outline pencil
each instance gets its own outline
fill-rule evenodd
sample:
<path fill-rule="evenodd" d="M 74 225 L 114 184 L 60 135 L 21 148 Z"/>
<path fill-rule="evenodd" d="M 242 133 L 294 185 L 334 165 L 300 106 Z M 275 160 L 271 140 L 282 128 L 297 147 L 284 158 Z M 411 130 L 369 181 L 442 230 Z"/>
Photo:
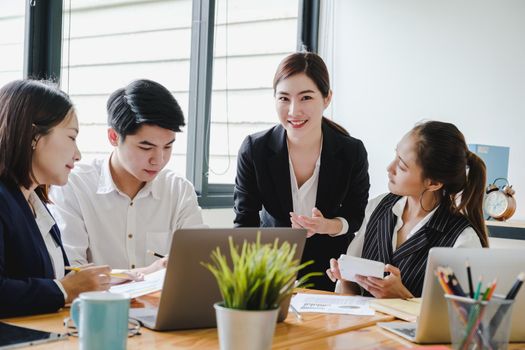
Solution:
<path fill-rule="evenodd" d="M 479 282 L 478 282 L 476 290 L 474 295 L 474 299 L 477 300 L 478 300 L 480 293 L 482 285 L 482 279 L 483 279 L 481 275 L 479 278 Z"/>
<path fill-rule="evenodd" d="M 128 279 L 130 279 L 132 278 L 128 275 L 124 273 L 110 273 L 109 275 L 112 277 Z M 65 269 L 66 270 L 78 272 L 82 270 L 84 268 L 82 267 L 76 267 L 66 266 Z"/>
<path fill-rule="evenodd" d="M 474 298 L 474 291 L 472 278 L 471 269 L 468 258 L 465 263 L 466 265 L 466 267 L 468 279 L 469 292 L 470 298 Z"/>
<path fill-rule="evenodd" d="M 164 258 L 165 256 L 163 255 L 148 249 L 147 252 L 147 253 L 159 258 Z"/>
<path fill-rule="evenodd" d="M 495 290 L 497 282 L 497 278 L 495 278 L 491 285 L 490 290 L 487 297 L 487 300 L 491 300 L 493 294 Z"/>

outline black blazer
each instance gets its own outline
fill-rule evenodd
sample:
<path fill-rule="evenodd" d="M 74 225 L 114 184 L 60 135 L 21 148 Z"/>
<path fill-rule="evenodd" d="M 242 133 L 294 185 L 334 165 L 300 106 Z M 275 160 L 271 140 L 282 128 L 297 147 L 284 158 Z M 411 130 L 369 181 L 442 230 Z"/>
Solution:
<path fill-rule="evenodd" d="M 64 306 L 64 295 L 53 280 L 55 277 L 52 263 L 43 238 L 28 203 L 19 188 L 15 185 L 9 185 L 0 180 L 0 318 L 24 315 L 53 312 Z M 65 265 L 67 266 L 68 262 L 61 242 L 59 229 L 55 224 L 50 231 L 53 238 L 61 247 Z"/>
<path fill-rule="evenodd" d="M 326 218 L 343 217 L 349 222 L 348 233 L 335 237 L 317 234 L 307 239 L 302 260 L 307 261 L 312 259 L 316 262 L 300 272 L 299 276 L 312 271 L 322 272 L 324 276 L 313 278 L 314 288 L 333 291 L 335 286 L 325 274 L 330 258 L 337 258 L 344 253 L 363 220 L 368 198 L 369 183 L 367 153 L 361 140 L 341 134 L 323 121 L 322 127 L 323 139 L 316 206 Z M 236 215 L 234 222 L 236 227 L 291 227 L 289 212 L 293 211 L 288 152 L 286 138 L 286 131 L 280 124 L 271 129 L 248 136 L 244 141 L 239 151 L 234 194 L 234 210 Z"/>

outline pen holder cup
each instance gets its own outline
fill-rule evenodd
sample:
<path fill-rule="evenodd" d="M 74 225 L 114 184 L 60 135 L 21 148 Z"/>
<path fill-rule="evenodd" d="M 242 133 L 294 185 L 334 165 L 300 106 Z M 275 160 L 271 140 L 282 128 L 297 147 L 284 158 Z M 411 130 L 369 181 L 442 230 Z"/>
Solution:
<path fill-rule="evenodd" d="M 489 301 L 482 301 L 448 294 L 445 295 L 448 305 L 449 324 L 451 337 L 452 348 L 461 350 L 472 349 L 485 349 L 496 350 L 507 349 L 510 333 L 513 300 L 508 300 L 495 296 Z"/>

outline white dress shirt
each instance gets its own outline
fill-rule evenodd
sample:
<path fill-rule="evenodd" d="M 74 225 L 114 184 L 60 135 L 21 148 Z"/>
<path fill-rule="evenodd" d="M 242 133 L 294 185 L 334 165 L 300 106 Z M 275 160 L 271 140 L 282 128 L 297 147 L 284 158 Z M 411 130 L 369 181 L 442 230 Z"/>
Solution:
<path fill-rule="evenodd" d="M 293 209 L 296 214 L 308 217 L 312 217 L 312 209 L 315 207 L 318 187 L 319 176 L 321 161 L 320 154 L 315 164 L 315 168 L 312 176 L 299 188 L 290 156 L 289 158 L 289 163 Z M 341 217 L 335 217 L 342 222 L 342 227 L 341 231 L 335 234 L 331 234 L 331 236 L 336 236 L 344 234 L 348 231 L 348 223 L 346 219 Z"/>
<path fill-rule="evenodd" d="M 372 214 L 381 201 L 388 193 L 384 193 L 369 201 L 365 210 L 365 217 L 361 227 L 355 234 L 355 238 L 351 242 L 347 250 L 347 255 L 351 255 L 357 257 L 361 257 L 364 244 L 365 235 L 367 224 Z M 477 234 L 473 228 L 469 226 L 463 230 L 454 243 L 453 248 L 482 248 L 481 242 Z M 392 211 L 397 218 L 392 237 L 392 246 L 394 252 L 397 248 L 397 235 L 403 224 L 402 217 L 403 211 L 407 202 L 407 197 L 402 197 L 396 202 L 392 208 Z M 411 237 L 432 218 L 437 209 L 437 207 L 430 212 L 419 222 L 414 226 L 407 236 L 407 240 Z M 342 292 L 340 281 L 338 281 L 336 285 L 335 292 Z"/>
<path fill-rule="evenodd" d="M 361 227 L 348 247 L 347 254 L 358 257 L 361 257 L 364 242 L 366 227 L 371 215 L 381 201 L 387 194 L 387 192 L 369 201 L 365 210 L 365 217 Z M 455 248 L 481 248 L 481 241 L 473 228 L 469 226 L 459 235 L 453 246 Z M 403 225 L 402 214 L 407 201 L 407 197 L 403 197 L 397 201 L 392 208 L 392 211 L 397 218 L 392 239 L 393 252 L 397 249 L 397 234 Z M 411 237 L 431 219 L 437 209 L 437 207 L 429 213 L 418 223 L 414 226 L 407 236 L 407 240 Z"/>
<path fill-rule="evenodd" d="M 95 160 L 90 164 L 78 164 L 70 175 L 67 185 L 60 187 L 53 187 L 50 196 L 55 205 L 50 207 L 62 233 L 63 243 L 71 265 L 80 265 L 92 262 L 97 265 L 107 264 L 113 268 L 129 269 L 146 266 L 158 259 L 146 253 L 148 249 L 163 255 L 169 253 L 171 238 L 175 230 L 182 228 L 203 227 L 202 215 L 193 186 L 190 182 L 167 169 L 162 170 L 153 181 L 149 182 L 131 199 L 117 188 L 110 173 L 109 157 Z"/>
<path fill-rule="evenodd" d="M 59 280 L 63 278 L 65 273 L 64 258 L 59 244 L 54 239 L 50 233 L 51 228 L 55 225 L 55 221 L 46 208 L 38 196 L 35 192 L 31 192 L 28 201 L 31 205 L 34 211 L 36 223 L 41 233 L 54 270 L 55 279 L 54 281 L 60 289 L 64 295 L 64 300 L 67 300 L 67 294 L 60 281 Z"/>

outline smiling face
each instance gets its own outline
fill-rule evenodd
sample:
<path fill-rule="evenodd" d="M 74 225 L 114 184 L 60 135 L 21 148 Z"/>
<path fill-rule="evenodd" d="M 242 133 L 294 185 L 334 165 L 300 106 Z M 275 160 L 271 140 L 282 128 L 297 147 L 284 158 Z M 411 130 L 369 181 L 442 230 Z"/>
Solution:
<path fill-rule="evenodd" d="M 327 97 L 323 97 L 320 91 L 314 82 L 303 73 L 294 75 L 282 80 L 276 85 L 275 92 L 275 96 L 276 110 L 278 114 L 280 122 L 287 131 L 288 137 L 304 137 L 320 131 L 323 113 L 330 103 L 331 97 L 331 92 Z"/>
<path fill-rule="evenodd" d="M 32 157 L 32 170 L 36 184 L 41 185 L 66 185 L 69 174 L 73 168 L 76 161 L 80 160 L 81 156 L 76 143 L 76 138 L 78 134 L 78 122 L 76 114 L 72 108 L 61 123 L 51 129 L 49 133 L 45 135 L 37 136 Z"/>
<path fill-rule="evenodd" d="M 407 133 L 401 140 L 397 146 L 394 160 L 388 165 L 387 169 L 389 181 L 388 184 L 389 191 L 397 195 L 406 196 L 419 196 L 425 189 L 425 182 L 422 175 L 422 168 L 417 162 L 417 156 L 415 148 L 417 140 L 413 133 Z"/>
<path fill-rule="evenodd" d="M 139 128 L 135 134 L 126 136 L 124 140 L 111 127 L 108 131 L 108 137 L 112 145 L 116 147 L 115 152 L 115 160 L 120 168 L 140 182 L 148 182 L 153 180 L 157 175 L 167 164 L 171 156 L 172 150 L 172 146 L 175 140 L 175 132 L 171 130 L 162 128 L 158 126 L 145 124 Z"/>

